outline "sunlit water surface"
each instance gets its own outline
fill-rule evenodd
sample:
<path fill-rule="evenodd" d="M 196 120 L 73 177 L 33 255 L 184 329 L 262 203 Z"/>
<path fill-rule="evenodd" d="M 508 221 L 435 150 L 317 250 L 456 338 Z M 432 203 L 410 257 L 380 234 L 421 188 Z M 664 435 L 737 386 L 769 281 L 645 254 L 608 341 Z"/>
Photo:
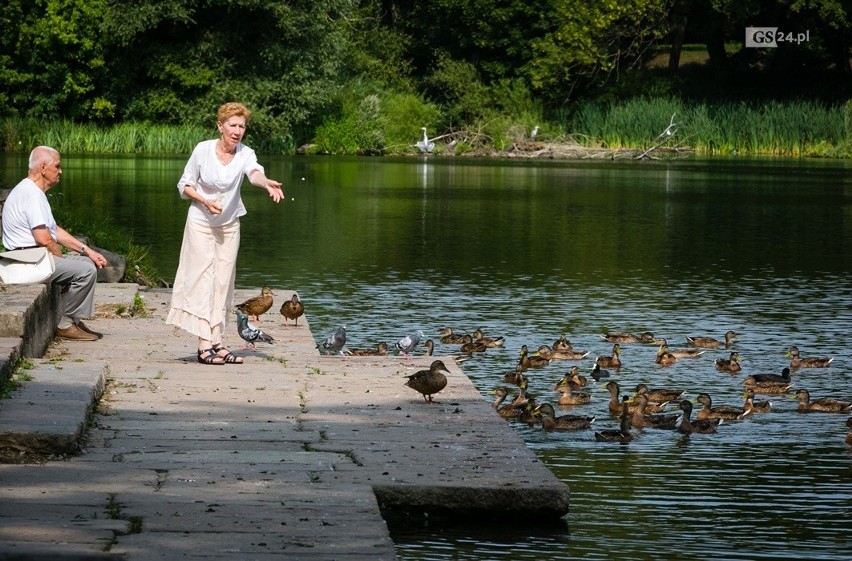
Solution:
<path fill-rule="evenodd" d="M 471 358 L 463 367 L 486 398 L 515 365 L 521 344 L 536 348 L 566 333 L 576 349 L 590 350 L 590 357 L 577 363 L 560 362 L 529 373 L 531 391 L 541 400 L 557 400 L 551 386 L 574 363 L 588 376 L 595 357 L 612 349 L 600 336 L 608 330 L 650 331 L 682 347 L 688 334 L 720 337 L 728 328 L 742 334 L 734 347 L 742 356 L 743 374 L 718 374 L 712 362 L 728 353 L 720 349 L 664 369 L 654 364 L 654 346 L 625 345 L 616 379 L 627 392 L 641 382 L 711 394 L 714 404 L 739 405 L 746 374 L 781 371 L 789 345 L 798 345 L 804 354 L 835 357 L 830 368 L 795 371 L 795 388 L 807 388 L 813 396 L 852 399 L 850 328 L 852 321 L 852 197 L 848 162 L 732 161 L 521 163 L 409 159 L 405 160 L 263 158 L 269 175 L 285 181 L 288 200 L 277 207 L 248 185 L 237 285 L 294 289 L 300 293 L 318 340 L 345 323 L 351 346 L 372 346 L 420 329 L 437 342 L 441 326 L 507 337 L 505 346 Z M 852 542 L 852 452 L 844 443 L 846 414 L 797 413 L 795 400 L 774 395 L 772 413 L 722 425 L 716 434 L 684 437 L 672 431 L 646 430 L 627 446 L 597 443 L 591 430 L 551 433 L 518 424 L 516 429 L 551 470 L 571 487 L 571 510 L 562 523 L 547 527 L 517 523 L 448 525 L 432 521 L 392 527 L 400 559 L 707 559 L 849 559 Z M 93 220 L 104 217 L 131 230 L 139 244 L 149 245 L 165 278 L 174 275 L 186 208 L 174 189 L 184 159 L 66 157 L 64 181 L 51 197 L 66 210 Z M 597 429 L 617 426 L 607 409 L 608 393 L 591 381 L 592 403 L 557 411 L 595 415 Z M 20 157 L 4 156 L 0 178 L 13 185 L 26 165 Z M 437 344 L 436 353 L 455 352 L 457 347 Z"/>

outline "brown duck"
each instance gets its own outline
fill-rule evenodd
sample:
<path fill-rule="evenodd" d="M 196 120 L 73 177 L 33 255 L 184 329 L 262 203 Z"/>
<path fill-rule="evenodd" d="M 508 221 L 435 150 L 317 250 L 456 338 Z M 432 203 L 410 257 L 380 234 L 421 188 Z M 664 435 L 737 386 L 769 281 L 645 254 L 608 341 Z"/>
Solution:
<path fill-rule="evenodd" d="M 679 348 L 675 349 L 669 347 L 665 338 L 661 339 L 660 348 L 665 348 L 665 351 L 675 356 L 674 357 L 679 359 L 684 358 L 696 358 L 707 352 L 707 349 L 693 348 L 687 348 L 683 349 Z"/>
<path fill-rule="evenodd" d="M 622 409 L 619 418 L 620 422 L 619 429 L 606 429 L 595 432 L 595 439 L 599 442 L 616 442 L 626 444 L 633 440 L 633 436 L 630 430 L 630 418 L 628 401 L 628 397 L 624 396 L 622 400 Z"/>
<path fill-rule="evenodd" d="M 449 371 L 441 360 L 435 360 L 431 364 L 429 369 L 419 371 L 411 375 L 407 376 L 408 380 L 405 385 L 422 394 L 426 403 L 433 403 L 432 395 L 438 393 L 446 387 L 448 381 L 446 375 Z"/>
<path fill-rule="evenodd" d="M 492 403 L 492 406 L 502 418 L 516 418 L 520 416 L 529 400 L 527 399 L 523 390 L 520 390 L 517 396 L 509 404 L 502 404 L 508 396 L 508 389 L 504 387 L 499 387 L 492 391 L 496 396 L 496 400 Z"/>
<path fill-rule="evenodd" d="M 248 316 L 250 320 L 259 321 L 258 316 L 267 312 L 273 306 L 273 291 L 268 287 L 263 287 L 259 296 L 253 297 L 240 304 L 235 307 Z"/>
<path fill-rule="evenodd" d="M 744 400 L 743 409 L 752 411 L 750 413 L 766 413 L 770 412 L 772 405 L 771 401 L 765 400 L 761 400 L 755 401 L 754 398 L 755 393 L 753 389 L 749 387 L 744 391 Z"/>
<path fill-rule="evenodd" d="M 298 326 L 298 318 L 304 314 L 304 307 L 296 293 L 293 293 L 291 299 L 284 302 L 281 307 L 280 310 L 281 315 L 285 317 L 285 327 L 287 324 L 287 320 L 292 320 L 295 322 L 295 326 Z"/>
<path fill-rule="evenodd" d="M 654 334 L 648 331 L 646 331 L 639 335 L 628 332 L 609 332 L 601 337 L 609 342 L 614 343 L 632 343 L 655 344 L 659 344 L 660 340 L 654 337 Z"/>
<path fill-rule="evenodd" d="M 698 420 L 711 419 L 740 420 L 752 413 L 752 408 L 746 409 L 742 407 L 730 406 L 725 405 L 712 407 L 712 399 L 708 393 L 699 393 L 696 399 L 703 407 L 697 412 L 696 417 Z"/>
<path fill-rule="evenodd" d="M 575 366 L 570 369 L 554 386 L 554 391 L 560 391 L 562 387 L 567 387 L 573 391 L 580 389 L 588 385 L 588 380 L 580 374 L 579 368 Z"/>
<path fill-rule="evenodd" d="M 794 394 L 798 401 L 797 411 L 804 412 L 821 412 L 844 413 L 848 413 L 852 411 L 852 402 L 829 398 L 821 398 L 811 401 L 809 391 L 805 389 L 800 389 Z"/>
<path fill-rule="evenodd" d="M 439 332 L 441 336 L 440 341 L 445 344 L 460 344 L 464 342 L 463 340 L 464 334 L 460 334 L 454 333 L 453 328 L 449 327 L 443 327 Z"/>
<path fill-rule="evenodd" d="M 539 419 L 542 427 L 546 430 L 579 430 L 589 428 L 595 420 L 595 416 L 567 415 L 556 416 L 553 406 L 549 403 L 544 402 L 534 408 L 533 413 Z"/>
<path fill-rule="evenodd" d="M 686 395 L 686 391 L 684 390 L 669 388 L 657 388 L 651 389 L 645 383 L 640 383 L 635 388 L 635 397 L 641 395 L 645 395 L 649 402 L 665 403 L 677 400 L 682 398 Z"/>
<path fill-rule="evenodd" d="M 598 356 L 595 363 L 603 368 L 620 368 L 622 365 L 619 355 L 620 355 L 620 345 L 617 343 L 613 345 L 612 355 L 608 356 Z"/>
<path fill-rule="evenodd" d="M 731 352 L 728 359 L 720 358 L 715 360 L 715 366 L 717 370 L 725 372 L 735 373 L 740 372 L 742 368 L 739 362 L 739 356 L 737 352 Z"/>
<path fill-rule="evenodd" d="M 704 348 L 717 348 L 721 347 L 730 348 L 733 344 L 734 339 L 738 338 L 738 334 L 732 330 L 730 330 L 725 333 L 723 341 L 710 337 L 686 337 L 687 343 L 688 346 Z"/>
<path fill-rule="evenodd" d="M 611 413 L 621 413 L 622 409 L 622 400 L 619 396 L 620 390 L 619 384 L 614 380 L 607 383 L 604 388 L 610 392 L 610 399 L 608 403 L 608 408 Z M 646 407 L 646 412 L 651 413 L 658 413 L 664 411 L 664 405 L 649 402 Z M 633 413 L 636 409 L 636 403 L 630 403 L 628 400 L 629 413 Z"/>
<path fill-rule="evenodd" d="M 795 346 L 792 346 L 785 355 L 785 358 L 791 359 L 790 368 L 798 369 L 799 368 L 821 368 L 828 367 L 833 360 L 833 358 L 825 358 L 811 357 L 801 358 L 799 349 Z"/>
<path fill-rule="evenodd" d="M 554 342 L 552 346 L 553 350 L 558 351 L 569 351 L 573 349 L 572 345 L 565 334 L 566 333 L 562 333 L 559 339 Z"/>
<path fill-rule="evenodd" d="M 379 342 L 375 348 L 349 348 L 344 351 L 345 354 L 351 356 L 388 356 L 388 345 L 384 342 Z"/>
<path fill-rule="evenodd" d="M 472 354 L 478 352 L 485 352 L 488 347 L 484 344 L 479 341 L 473 339 L 472 335 L 462 335 L 462 343 L 459 349 L 460 352 L 467 354 Z"/>
<path fill-rule="evenodd" d="M 541 368 L 546 366 L 550 363 L 550 359 L 544 357 L 539 355 L 530 355 L 527 345 L 523 345 L 520 352 L 519 364 L 521 365 L 523 369 L 537 368 Z"/>
<path fill-rule="evenodd" d="M 673 353 L 669 352 L 666 346 L 660 346 L 660 347 L 656 354 L 655 363 L 664 366 L 668 366 L 672 365 L 676 363 L 678 359 Z"/>
<path fill-rule="evenodd" d="M 562 386 L 557 391 L 561 393 L 561 395 L 558 401 L 559 405 L 575 405 L 586 404 L 590 402 L 592 394 L 588 392 L 576 391 L 568 386 Z"/>
<path fill-rule="evenodd" d="M 687 400 L 682 400 L 680 404 L 683 414 L 677 428 L 678 432 L 685 434 L 698 433 L 712 433 L 716 432 L 717 427 L 724 422 L 722 418 L 698 420 L 694 421 L 690 419 L 693 407 L 691 402 Z"/>
<path fill-rule="evenodd" d="M 505 341 L 503 336 L 493 337 L 485 336 L 481 329 L 476 329 L 472 335 L 473 340 L 483 345 L 488 348 L 502 347 Z"/>
<path fill-rule="evenodd" d="M 648 403 L 648 397 L 642 393 L 634 397 L 634 402 L 636 406 L 633 411 L 630 418 L 630 422 L 632 426 L 639 429 L 646 428 L 672 429 L 676 428 L 677 421 L 680 415 L 676 414 L 650 414 L 644 413 Z"/>
<path fill-rule="evenodd" d="M 556 350 L 547 345 L 540 345 L 537 351 L 537 354 L 551 360 L 580 360 L 588 356 L 590 351 L 582 352 L 583 351 L 565 350 Z"/>

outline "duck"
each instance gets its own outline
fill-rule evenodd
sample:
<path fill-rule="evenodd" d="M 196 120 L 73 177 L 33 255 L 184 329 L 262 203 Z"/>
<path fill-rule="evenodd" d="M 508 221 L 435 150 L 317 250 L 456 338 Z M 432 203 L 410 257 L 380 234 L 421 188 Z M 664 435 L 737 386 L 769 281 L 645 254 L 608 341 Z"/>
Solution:
<path fill-rule="evenodd" d="M 408 381 L 404 384 L 422 394 L 426 403 L 433 403 L 432 396 L 445 388 L 448 382 L 446 375 L 450 373 L 442 360 L 435 360 L 431 364 L 428 370 L 421 370 L 411 375 L 407 376 Z"/>
<path fill-rule="evenodd" d="M 572 345 L 568 339 L 565 333 L 561 333 L 560 338 L 553 342 L 552 347 L 554 351 L 569 351 L 573 349 Z"/>
<path fill-rule="evenodd" d="M 473 340 L 483 345 L 488 348 L 493 348 L 502 347 L 505 341 L 503 336 L 493 337 L 485 336 L 482 329 L 476 329 L 472 335 Z"/>
<path fill-rule="evenodd" d="M 611 413 L 620 413 L 622 409 L 621 399 L 619 398 L 620 388 L 617 382 L 613 380 L 607 383 L 603 388 L 610 392 L 610 399 L 608 403 L 608 408 Z M 651 413 L 658 413 L 664 411 L 664 404 L 653 403 L 649 402 L 646 407 L 646 412 Z M 629 413 L 634 413 L 637 404 L 628 402 Z"/>
<path fill-rule="evenodd" d="M 495 394 L 496 398 L 492 405 L 496 412 L 503 418 L 516 418 L 520 416 L 524 408 L 529 401 L 525 395 L 523 390 L 519 391 L 518 395 L 509 403 L 504 405 L 503 403 L 507 398 L 509 393 L 507 388 L 503 387 L 499 387 L 489 392 Z"/>
<path fill-rule="evenodd" d="M 618 343 L 614 343 L 612 351 L 612 355 L 608 356 L 598 356 L 595 363 L 603 367 L 616 368 L 620 368 L 622 365 L 619 355 L 620 355 L 620 346 Z"/>
<path fill-rule="evenodd" d="M 666 346 L 660 346 L 660 347 L 656 354 L 655 363 L 664 366 L 668 366 L 672 365 L 676 363 L 678 359 L 673 353 L 669 353 Z"/>
<path fill-rule="evenodd" d="M 633 427 L 638 429 L 647 428 L 672 429 L 676 428 L 678 418 L 679 414 L 650 414 L 644 413 L 648 403 L 647 395 L 641 394 L 634 397 L 634 402 L 636 406 L 633 411 L 630 418 L 630 422 Z"/>
<path fill-rule="evenodd" d="M 575 390 L 568 386 L 563 386 L 556 390 L 562 393 L 558 401 L 558 405 L 578 405 L 590 403 L 592 395 L 590 392 L 575 391 Z"/>
<path fill-rule="evenodd" d="M 504 383 L 508 383 L 520 386 L 526 379 L 526 377 L 524 374 L 524 369 L 520 363 L 515 366 L 514 371 L 504 374 L 503 379 Z"/>
<path fill-rule="evenodd" d="M 544 402 L 534 408 L 533 414 L 540 419 L 542 427 L 546 430 L 579 430 L 589 428 L 596 419 L 594 416 L 572 415 L 566 415 L 556 416 L 554 408 L 550 403 Z"/>
<path fill-rule="evenodd" d="M 351 356 L 388 356 L 388 345 L 384 342 L 379 342 L 375 348 L 349 348 L 344 351 L 345 354 Z"/>
<path fill-rule="evenodd" d="M 583 351 L 565 350 L 556 350 L 547 345 L 540 345 L 536 354 L 552 360 L 581 360 L 587 356 L 591 351 L 581 352 Z"/>
<path fill-rule="evenodd" d="M 737 352 L 731 352 L 729 359 L 720 358 L 716 359 L 715 364 L 716 369 L 720 371 L 734 373 L 740 372 L 742 368 L 739 362 L 739 356 Z"/>
<path fill-rule="evenodd" d="M 633 440 L 633 436 L 630 430 L 630 418 L 629 411 L 628 398 L 626 395 L 622 400 L 622 409 L 619 418 L 620 422 L 619 429 L 606 429 L 595 432 L 595 440 L 599 442 L 617 442 L 626 444 Z"/>
<path fill-rule="evenodd" d="M 485 352 L 488 347 L 484 344 L 478 341 L 475 341 L 471 335 L 464 335 L 462 338 L 462 343 L 459 349 L 461 353 L 471 354 L 477 352 Z"/>
<path fill-rule="evenodd" d="M 298 326 L 298 320 L 304 313 L 304 307 L 299 298 L 297 293 L 294 292 L 290 299 L 285 301 L 280 308 L 280 313 L 284 318 L 284 325 L 287 326 L 287 320 L 293 320 L 295 326 Z"/>
<path fill-rule="evenodd" d="M 804 412 L 826 412 L 847 413 L 852 411 L 852 402 L 829 398 L 821 398 L 811 401 L 809 391 L 805 389 L 800 389 L 794 394 L 798 401 L 797 411 Z"/>
<path fill-rule="evenodd" d="M 434 341 L 431 339 L 427 339 L 423 344 L 426 349 L 425 356 L 432 356 L 434 352 Z"/>
<path fill-rule="evenodd" d="M 552 362 L 548 358 L 538 355 L 530 355 L 527 345 L 522 345 L 520 353 L 519 363 L 524 369 L 535 368 L 541 368 L 546 366 Z"/>
<path fill-rule="evenodd" d="M 665 403 L 682 399 L 686 394 L 685 390 L 670 388 L 657 388 L 651 389 L 647 384 L 641 383 L 635 387 L 634 393 L 635 391 L 634 397 L 641 395 L 645 395 L 649 402 Z"/>
<path fill-rule="evenodd" d="M 611 343 L 633 343 L 658 344 L 659 340 L 655 338 L 654 334 L 650 331 L 646 331 L 639 335 L 628 332 L 609 332 L 601 337 Z"/>
<path fill-rule="evenodd" d="M 799 349 L 795 346 L 791 346 L 785 356 L 785 358 L 791 359 L 790 368 L 798 369 L 799 368 L 821 368 L 828 367 L 833 360 L 833 358 L 823 358 L 813 357 L 801 358 Z"/>
<path fill-rule="evenodd" d="M 438 332 L 441 336 L 440 341 L 445 344 L 460 344 L 464 342 L 463 340 L 464 334 L 460 334 L 454 333 L 453 328 L 449 327 L 444 327 Z"/>
<path fill-rule="evenodd" d="M 747 388 L 744 393 L 744 400 L 743 409 L 752 411 L 750 413 L 766 413 L 770 412 L 772 406 L 772 402 L 768 400 L 761 400 L 755 401 L 754 398 L 755 393 L 753 389 Z"/>
<path fill-rule="evenodd" d="M 580 374 L 579 368 L 575 366 L 570 369 L 554 386 L 554 391 L 561 391 L 562 387 L 566 387 L 573 391 L 578 390 L 588 385 L 588 380 Z"/>
<path fill-rule="evenodd" d="M 253 297 L 234 307 L 246 315 L 250 320 L 259 321 L 259 316 L 267 312 L 273 306 L 273 292 L 267 285 L 261 288 L 261 295 Z"/>
<path fill-rule="evenodd" d="M 852 446 L 852 417 L 848 418 L 845 424 L 849 429 L 849 431 L 846 436 L 845 441 L 844 441 L 846 445 L 851 446 Z"/>
<path fill-rule="evenodd" d="M 768 381 L 758 382 L 750 380 L 746 378 L 743 383 L 756 394 L 782 394 L 786 393 L 791 389 L 793 384 L 789 383 Z"/>
<path fill-rule="evenodd" d="M 707 352 L 707 349 L 695 348 L 681 348 L 673 349 L 668 347 L 667 339 L 663 338 L 660 343 L 660 347 L 661 349 L 665 347 L 666 352 L 670 353 L 679 359 L 682 358 L 695 358 L 699 357 Z"/>
<path fill-rule="evenodd" d="M 699 420 L 710 419 L 741 420 L 750 414 L 753 410 L 740 407 L 723 405 L 714 407 L 712 405 L 712 399 L 708 393 L 699 393 L 696 399 L 703 407 L 697 412 L 696 417 Z"/>
<path fill-rule="evenodd" d="M 688 400 L 683 400 L 679 403 L 683 413 L 680 417 L 680 421 L 677 427 L 677 431 L 684 434 L 699 433 L 712 433 L 716 432 L 717 427 L 725 421 L 720 418 L 691 421 L 690 417 L 693 409 L 692 403 Z"/>
<path fill-rule="evenodd" d="M 730 330 L 725 333 L 723 341 L 710 337 L 693 337 L 687 336 L 686 338 L 688 346 L 704 348 L 717 348 L 721 347 L 730 348 L 733 344 L 733 340 L 737 338 L 738 334 L 732 330 Z"/>
<path fill-rule="evenodd" d="M 781 374 L 756 374 L 746 377 L 743 382 L 747 386 L 765 382 L 774 382 L 786 384 L 792 384 L 790 367 L 784 367 Z"/>
<path fill-rule="evenodd" d="M 608 370 L 602 369 L 599 364 L 596 363 L 591 373 L 592 378 L 598 381 L 603 378 L 608 378 L 612 375 Z"/>

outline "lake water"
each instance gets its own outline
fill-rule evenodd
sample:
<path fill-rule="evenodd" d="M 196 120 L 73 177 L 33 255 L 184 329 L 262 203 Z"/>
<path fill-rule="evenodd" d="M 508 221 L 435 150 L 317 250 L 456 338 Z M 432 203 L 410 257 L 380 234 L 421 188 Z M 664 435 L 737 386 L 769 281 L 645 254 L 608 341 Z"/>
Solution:
<path fill-rule="evenodd" d="M 287 200 L 275 207 L 261 190 L 245 185 L 243 197 L 250 214 L 244 217 L 237 286 L 295 289 L 300 293 L 318 340 L 345 323 L 351 346 L 372 346 L 419 329 L 437 341 L 442 327 L 506 336 L 505 346 L 472 358 L 462 366 L 486 398 L 516 364 L 521 344 L 535 349 L 566 334 L 576 349 L 590 350 L 589 359 L 558 363 L 529 372 L 530 390 L 541 401 L 558 399 L 551 386 L 575 363 L 588 377 L 595 357 L 612 351 L 600 335 L 608 331 L 649 331 L 682 348 L 688 335 L 722 336 L 729 328 L 741 334 L 734 347 L 742 357 L 742 374 L 717 373 L 712 362 L 729 354 L 718 349 L 667 368 L 654 364 L 655 346 L 624 345 L 617 381 L 627 393 L 639 382 L 711 394 L 714 404 L 742 405 L 742 380 L 749 374 L 781 371 L 788 347 L 798 345 L 804 355 L 835 357 L 830 368 L 793 371 L 794 388 L 807 388 L 813 397 L 852 398 L 852 162 L 781 160 L 686 160 L 670 162 L 620 162 L 478 161 L 440 158 L 372 159 L 265 157 L 268 175 L 284 181 Z M 647 429 L 628 445 L 596 443 L 593 430 L 548 433 L 537 427 L 515 426 L 530 447 L 572 489 L 571 512 L 556 527 L 531 527 L 522 520 L 500 526 L 430 523 L 393 527 L 400 559 L 707 559 L 848 559 L 852 538 L 852 450 L 844 444 L 848 414 L 798 413 L 792 397 L 772 396 L 773 412 L 741 422 L 725 422 L 715 434 L 684 437 L 672 431 Z M 94 220 L 103 216 L 132 231 L 137 243 L 150 246 L 163 277 L 173 278 L 187 208 L 175 189 L 185 158 L 103 158 L 63 155 L 63 182 L 51 192 L 55 203 Z M 608 393 L 591 380 L 592 402 L 556 412 L 596 415 L 595 429 L 614 428 L 618 422 L 607 410 Z M 13 186 L 27 167 L 23 155 L 1 155 L 0 179 Z M 455 352 L 455 346 L 437 344 L 436 352 Z"/>

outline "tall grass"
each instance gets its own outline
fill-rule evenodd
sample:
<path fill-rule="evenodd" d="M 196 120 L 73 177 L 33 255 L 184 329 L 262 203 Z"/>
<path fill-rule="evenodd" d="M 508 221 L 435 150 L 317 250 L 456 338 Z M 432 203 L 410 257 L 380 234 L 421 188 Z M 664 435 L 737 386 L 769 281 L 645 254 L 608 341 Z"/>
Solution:
<path fill-rule="evenodd" d="M 676 98 L 636 98 L 605 106 L 587 102 L 580 104 L 562 116 L 562 125 L 567 132 L 613 148 L 647 148 L 668 125 L 673 114 L 678 125 L 677 138 L 686 145 L 703 154 L 738 154 L 792 156 L 809 156 L 832 155 L 832 150 L 848 145 L 847 125 L 843 106 L 804 100 L 783 102 L 743 103 L 688 103 Z"/>

